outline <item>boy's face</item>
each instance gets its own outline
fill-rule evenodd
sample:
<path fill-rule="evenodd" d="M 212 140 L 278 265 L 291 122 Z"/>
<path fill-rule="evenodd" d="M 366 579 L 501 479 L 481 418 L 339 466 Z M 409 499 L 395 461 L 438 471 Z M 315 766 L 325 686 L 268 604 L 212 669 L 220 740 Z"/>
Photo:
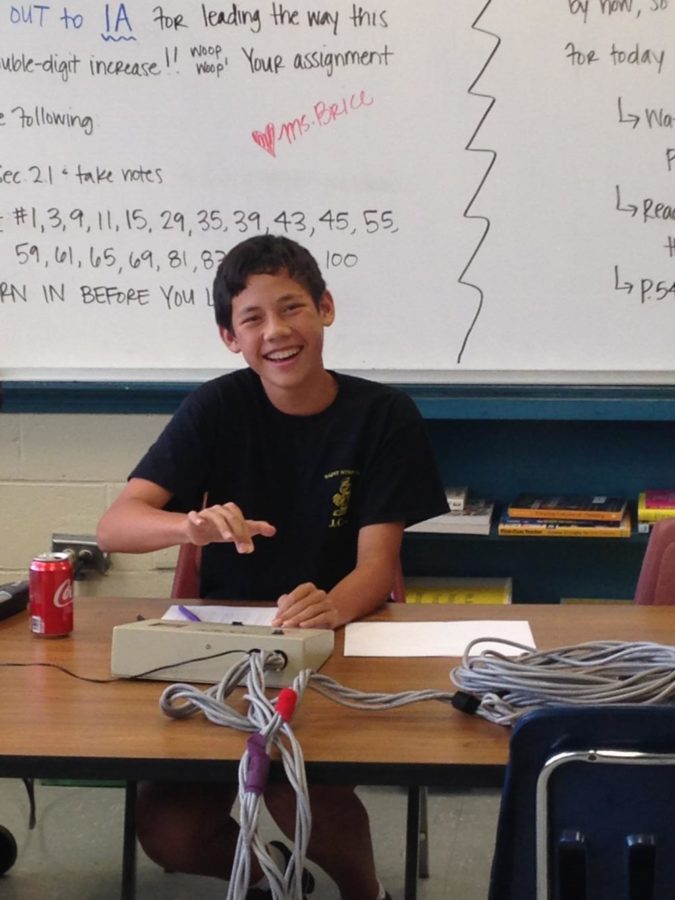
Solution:
<path fill-rule="evenodd" d="M 322 356 L 324 328 L 334 321 L 334 304 L 329 292 L 324 293 L 317 307 L 308 291 L 283 270 L 275 274 L 261 274 L 250 276 L 244 290 L 232 300 L 232 329 L 220 328 L 221 337 L 230 350 L 237 353 L 241 352 L 248 365 L 259 375 L 268 394 L 274 403 L 274 392 L 312 390 L 316 388 L 316 380 L 324 371 Z"/>

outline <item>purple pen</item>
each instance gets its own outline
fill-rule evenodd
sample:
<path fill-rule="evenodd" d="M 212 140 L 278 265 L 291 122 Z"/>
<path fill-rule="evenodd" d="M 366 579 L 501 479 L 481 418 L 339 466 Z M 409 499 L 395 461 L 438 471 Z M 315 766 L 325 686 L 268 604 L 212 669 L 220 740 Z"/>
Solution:
<path fill-rule="evenodd" d="M 189 620 L 198 622 L 201 621 L 200 617 L 195 613 L 187 607 L 183 605 L 178 605 L 178 609 L 185 618 Z"/>

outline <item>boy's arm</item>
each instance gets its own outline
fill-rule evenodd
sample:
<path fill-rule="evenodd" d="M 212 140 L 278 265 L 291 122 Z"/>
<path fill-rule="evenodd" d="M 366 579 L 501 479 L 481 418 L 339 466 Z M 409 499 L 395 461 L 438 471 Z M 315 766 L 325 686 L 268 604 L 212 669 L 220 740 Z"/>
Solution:
<path fill-rule="evenodd" d="M 310 584 L 303 584 L 278 599 L 279 613 L 272 624 L 290 626 L 336 628 L 370 613 L 383 604 L 391 593 L 399 557 L 404 525 L 401 521 L 364 526 L 359 531 L 356 567 L 328 592 L 323 591 Z"/>
<path fill-rule="evenodd" d="M 246 520 L 239 508 L 233 503 L 212 506 L 202 510 L 185 513 L 164 510 L 173 494 L 155 483 L 141 478 L 131 478 L 119 496 L 111 505 L 97 526 L 97 543 L 102 550 L 113 552 L 148 552 L 179 544 L 192 543 L 201 546 L 213 542 L 234 542 L 238 551 L 242 553 L 252 552 L 254 548 L 252 537 L 256 535 L 273 536 L 277 530 L 270 524 L 263 521 Z"/>

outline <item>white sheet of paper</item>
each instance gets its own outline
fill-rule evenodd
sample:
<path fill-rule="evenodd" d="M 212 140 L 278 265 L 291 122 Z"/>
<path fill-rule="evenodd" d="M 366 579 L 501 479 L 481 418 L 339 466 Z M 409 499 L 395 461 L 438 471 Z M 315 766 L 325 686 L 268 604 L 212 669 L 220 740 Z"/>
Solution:
<path fill-rule="evenodd" d="M 510 621 L 476 620 L 448 622 L 444 621 L 380 623 L 355 622 L 346 626 L 344 655 L 349 656 L 372 657 L 428 657 L 432 656 L 447 657 L 462 656 L 467 645 L 473 639 L 486 637 L 512 640 L 532 648 L 536 647 L 528 621 Z M 478 654 L 489 648 L 507 655 L 519 655 L 523 650 L 500 644 L 485 642 L 476 646 L 474 653 Z"/>
<path fill-rule="evenodd" d="M 254 625 L 270 625 L 277 611 L 276 605 L 272 604 L 260 607 L 245 605 L 240 606 L 202 605 L 192 606 L 185 604 L 184 606 L 198 616 L 201 621 L 228 624 L 235 622 Z M 180 610 L 178 605 L 172 605 L 161 618 L 175 620 L 186 620 L 185 616 Z"/>

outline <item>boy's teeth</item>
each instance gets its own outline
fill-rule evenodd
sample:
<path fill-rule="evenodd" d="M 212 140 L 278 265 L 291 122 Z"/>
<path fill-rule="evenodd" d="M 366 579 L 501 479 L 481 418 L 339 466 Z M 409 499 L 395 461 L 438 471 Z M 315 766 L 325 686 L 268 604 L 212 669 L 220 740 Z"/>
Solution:
<path fill-rule="evenodd" d="M 281 351 L 276 353 L 268 354 L 268 358 L 275 360 L 282 360 L 287 359 L 295 355 L 297 351 L 295 350 L 290 350 L 288 351 Z"/>

